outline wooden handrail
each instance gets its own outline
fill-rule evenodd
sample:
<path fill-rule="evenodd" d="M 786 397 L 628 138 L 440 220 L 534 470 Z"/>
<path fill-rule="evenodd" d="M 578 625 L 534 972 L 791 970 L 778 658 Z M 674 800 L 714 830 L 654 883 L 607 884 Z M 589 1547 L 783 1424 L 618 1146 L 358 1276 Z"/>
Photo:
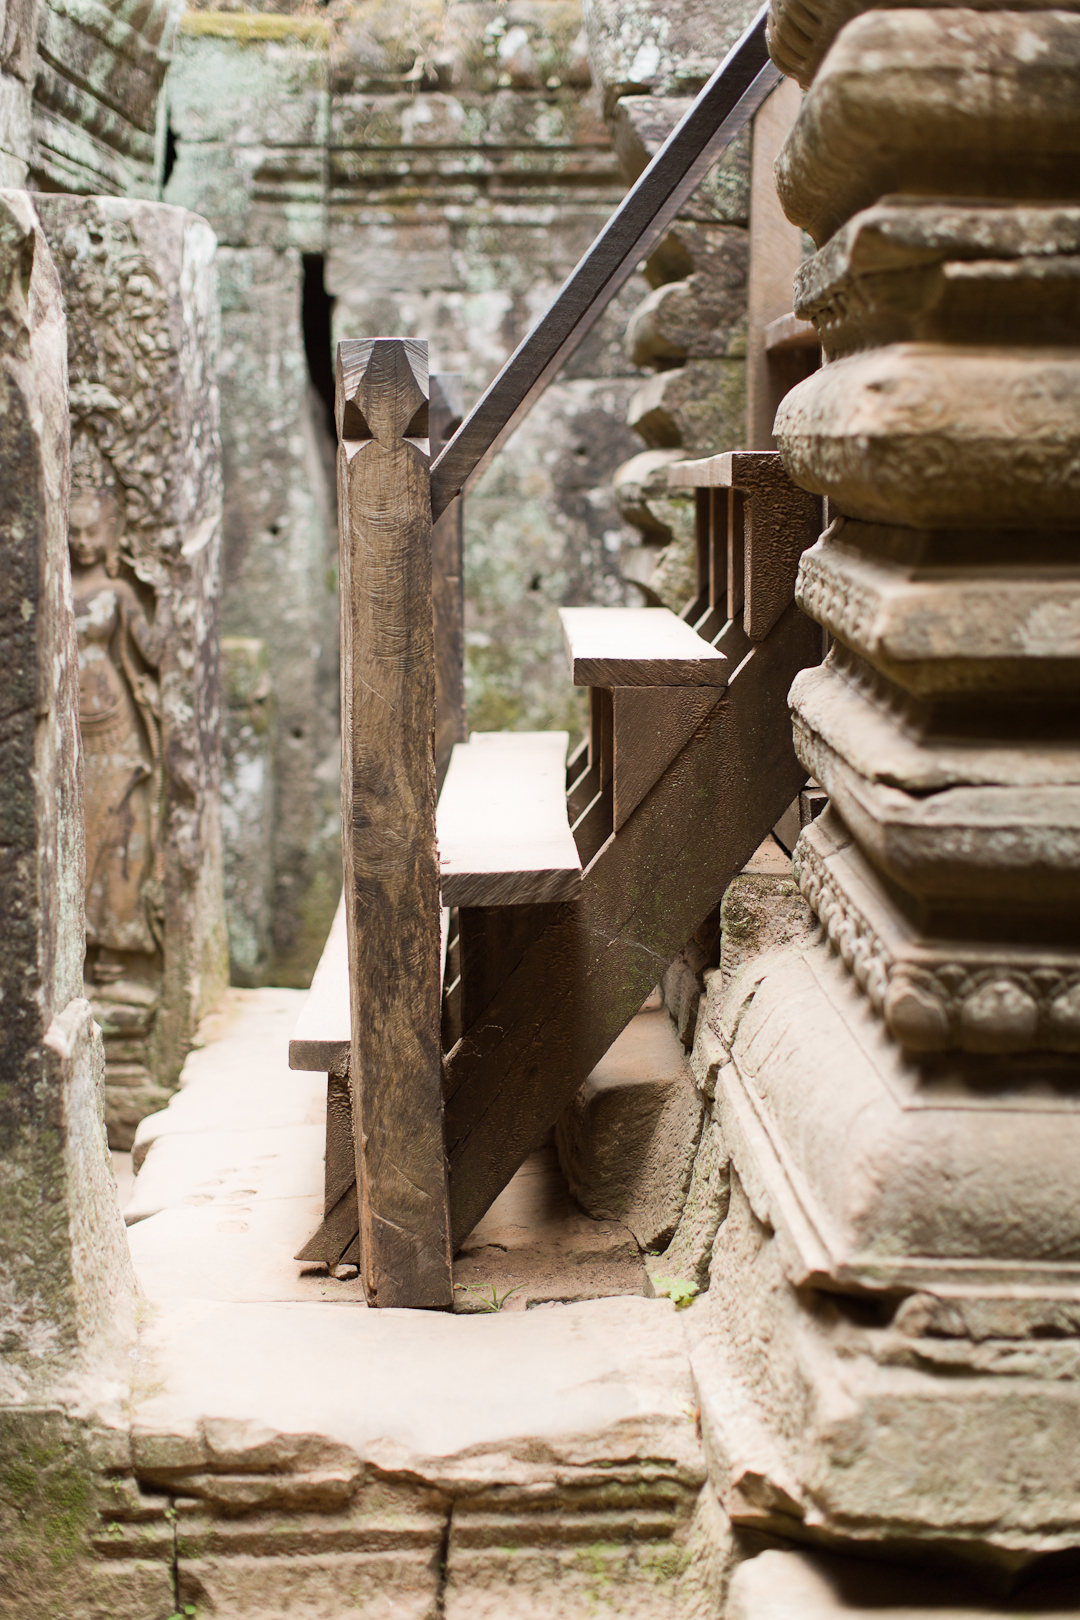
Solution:
<path fill-rule="evenodd" d="M 454 498 L 467 490 L 487 466 L 575 350 L 642 259 L 648 256 L 706 173 L 738 135 L 782 76 L 768 59 L 765 34 L 768 5 L 764 6 L 709 80 L 562 287 L 549 309 L 523 340 L 431 466 L 432 513 L 436 520 Z"/>

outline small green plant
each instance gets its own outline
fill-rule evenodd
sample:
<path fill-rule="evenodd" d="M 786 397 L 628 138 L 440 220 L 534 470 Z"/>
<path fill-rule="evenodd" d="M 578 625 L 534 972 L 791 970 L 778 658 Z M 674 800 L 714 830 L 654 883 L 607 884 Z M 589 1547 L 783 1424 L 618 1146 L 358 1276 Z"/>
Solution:
<path fill-rule="evenodd" d="M 516 1285 L 500 1295 L 497 1291 L 496 1285 L 491 1285 L 489 1294 L 486 1288 L 473 1285 L 460 1285 L 456 1286 L 462 1290 L 476 1295 L 480 1301 L 480 1311 L 487 1313 L 493 1313 L 501 1311 L 507 1300 L 522 1289 L 525 1285 Z"/>
<path fill-rule="evenodd" d="M 678 1310 L 684 1309 L 690 1305 L 699 1292 L 697 1285 L 678 1278 L 655 1276 L 652 1281 L 657 1297 L 668 1297 Z"/>
<path fill-rule="evenodd" d="M 168 1617 L 168 1620 L 193 1620 L 197 1615 L 197 1610 L 195 1605 L 191 1604 L 185 1604 L 182 1610 L 178 1610 Z"/>

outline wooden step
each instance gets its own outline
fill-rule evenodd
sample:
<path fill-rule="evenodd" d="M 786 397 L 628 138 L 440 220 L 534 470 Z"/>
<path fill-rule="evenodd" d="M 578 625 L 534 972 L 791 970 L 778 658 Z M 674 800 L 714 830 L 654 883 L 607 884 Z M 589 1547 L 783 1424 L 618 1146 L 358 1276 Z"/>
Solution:
<path fill-rule="evenodd" d="M 791 604 L 770 635 L 740 663 L 731 684 L 622 830 L 606 842 L 586 871 L 578 903 L 559 907 L 475 1024 L 446 1059 L 444 1128 L 449 1170 L 452 1243 L 459 1245 L 559 1115 L 638 1008 L 661 974 L 762 841 L 806 778 L 792 745 L 786 694 L 796 673 L 820 658 L 820 630 Z"/>
<path fill-rule="evenodd" d="M 690 625 L 666 608 L 621 608 L 581 607 L 559 609 L 567 655 L 575 685 L 593 687 L 726 686 L 731 667 L 725 656 L 694 632 Z"/>
<path fill-rule="evenodd" d="M 698 491 L 698 576 L 702 596 L 697 604 L 705 618 L 693 620 L 698 626 L 742 614 L 743 629 L 751 642 L 762 642 L 792 601 L 801 553 L 816 541 L 822 526 L 819 498 L 797 487 L 785 473 L 779 453 L 734 451 L 702 459 L 677 463 L 668 468 L 668 487 Z"/>
<path fill-rule="evenodd" d="M 454 747 L 437 811 L 437 825 L 443 906 L 467 907 L 515 906 L 574 900 L 581 886 L 581 863 L 568 821 L 565 790 L 568 732 L 509 733 L 474 733 L 469 742 Z"/>

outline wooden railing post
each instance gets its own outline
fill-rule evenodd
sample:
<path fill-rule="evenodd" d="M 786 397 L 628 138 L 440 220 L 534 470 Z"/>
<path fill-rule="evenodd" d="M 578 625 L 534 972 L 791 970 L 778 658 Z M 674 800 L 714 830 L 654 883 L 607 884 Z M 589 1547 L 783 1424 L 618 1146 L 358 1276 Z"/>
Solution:
<path fill-rule="evenodd" d="M 373 339 L 342 342 L 338 349 L 336 390 L 342 619 L 342 816 L 351 1003 L 350 1077 L 359 1205 L 359 1267 L 369 1305 L 446 1308 L 453 1301 L 440 1078 L 440 900 L 435 828 L 435 669 L 432 616 L 427 344 L 413 340 Z"/>

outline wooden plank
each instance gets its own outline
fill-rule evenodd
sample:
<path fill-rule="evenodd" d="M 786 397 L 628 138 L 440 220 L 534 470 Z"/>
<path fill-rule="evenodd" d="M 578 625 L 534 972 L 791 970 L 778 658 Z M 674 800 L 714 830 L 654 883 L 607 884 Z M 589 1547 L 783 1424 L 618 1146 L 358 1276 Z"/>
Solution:
<path fill-rule="evenodd" d="M 753 648 L 709 716 L 648 795 L 621 833 L 608 841 L 585 873 L 579 902 L 560 907 L 475 1026 L 447 1059 L 445 1121 L 454 1245 L 460 1244 L 555 1120 L 693 931 L 704 920 L 806 778 L 792 747 L 787 693 L 796 672 L 820 659 L 820 631 L 792 605 L 766 642 Z"/>
<path fill-rule="evenodd" d="M 442 788 L 453 746 L 467 738 L 464 665 L 463 497 L 456 497 L 439 516 L 432 529 L 432 591 L 434 620 L 436 691 L 435 753 L 437 788 Z M 462 376 L 455 373 L 433 374 L 430 380 L 430 428 L 431 456 L 434 460 L 461 423 L 464 408 Z"/>
<path fill-rule="evenodd" d="M 730 669 L 724 655 L 696 634 L 690 625 L 666 608 L 618 608 L 582 607 L 559 609 L 566 651 L 575 685 L 598 687 L 705 685 L 724 686 Z"/>
<path fill-rule="evenodd" d="M 337 404 L 342 626 L 342 825 L 351 999 L 350 1083 L 359 1205 L 359 1265 L 366 1296 L 372 1306 L 444 1307 L 452 1300 L 445 1161 L 441 1126 L 440 913 L 435 824 L 434 722 L 435 682 L 431 585 L 431 515 L 427 452 L 427 345 L 411 340 L 370 339 L 338 345 Z"/>
<path fill-rule="evenodd" d="M 720 687 L 623 687 L 614 689 L 614 831 L 620 831 L 639 804 L 723 695 Z"/>
<path fill-rule="evenodd" d="M 443 903 L 461 907 L 511 906 L 573 899 L 581 884 L 581 865 L 567 818 L 565 772 L 568 737 L 567 732 L 475 734 L 469 743 L 455 746 L 438 808 L 437 821 Z"/>
<path fill-rule="evenodd" d="M 289 1047 L 289 1067 L 295 1070 L 322 1072 L 340 1077 L 346 1075 L 351 1039 L 347 925 L 345 897 L 343 893 L 307 997 L 299 1015 Z"/>
<path fill-rule="evenodd" d="M 819 499 L 795 485 L 784 470 L 778 453 L 737 451 L 699 460 L 676 463 L 667 472 L 671 488 L 727 488 L 731 490 L 728 571 L 728 606 L 731 616 L 742 609 L 745 632 L 753 642 L 763 640 L 792 600 L 801 554 L 817 540 L 822 525 Z"/>
<path fill-rule="evenodd" d="M 656 246 L 688 197 L 780 81 L 780 73 L 768 60 L 765 39 L 767 5 L 763 7 L 724 59 L 567 280 L 554 301 L 501 370 L 432 467 L 432 508 L 435 518 L 478 477 L 575 350 L 636 267 Z"/>

